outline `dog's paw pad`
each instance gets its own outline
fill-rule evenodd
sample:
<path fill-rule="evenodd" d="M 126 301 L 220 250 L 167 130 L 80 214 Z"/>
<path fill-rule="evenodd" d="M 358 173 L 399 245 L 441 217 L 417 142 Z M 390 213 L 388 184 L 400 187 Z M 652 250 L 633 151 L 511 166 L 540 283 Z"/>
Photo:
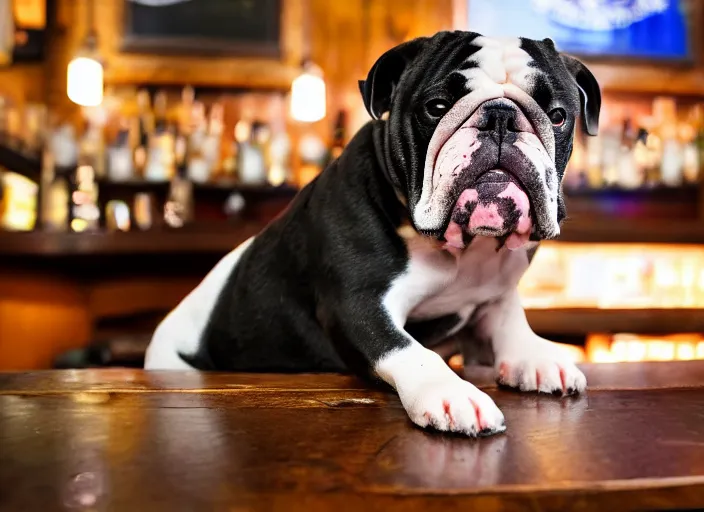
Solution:
<path fill-rule="evenodd" d="M 586 388 L 586 379 L 584 375 L 572 362 L 558 354 L 553 355 L 543 354 L 534 358 L 514 359 L 510 361 L 501 361 L 497 368 L 497 380 L 500 385 L 518 389 L 522 391 L 536 391 L 543 393 L 567 396 L 583 392 Z"/>
<path fill-rule="evenodd" d="M 486 436 L 502 432 L 506 429 L 503 415 L 490 397 L 468 382 L 458 379 L 450 383 L 437 383 L 427 384 L 417 389 L 413 396 L 401 397 L 412 421 L 419 426 L 430 428 L 441 431 L 459 433 L 471 436 Z"/>

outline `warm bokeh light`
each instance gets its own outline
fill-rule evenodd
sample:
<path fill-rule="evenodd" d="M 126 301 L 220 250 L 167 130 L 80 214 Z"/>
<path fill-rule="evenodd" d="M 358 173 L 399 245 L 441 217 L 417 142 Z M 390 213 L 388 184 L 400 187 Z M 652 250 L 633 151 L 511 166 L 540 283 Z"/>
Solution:
<path fill-rule="evenodd" d="M 322 76 L 314 72 L 314 70 L 306 70 L 293 81 L 291 91 L 291 115 L 294 120 L 304 122 L 315 122 L 324 118 L 326 114 L 326 85 Z"/>
<path fill-rule="evenodd" d="M 704 247 L 690 245 L 545 243 L 540 246 L 530 267 L 520 283 L 520 290 L 525 308 L 693 308 L 704 307 Z"/>
<path fill-rule="evenodd" d="M 99 106 L 103 100 L 103 66 L 98 60 L 87 57 L 76 57 L 68 64 L 67 73 L 67 94 L 70 100 L 79 105 L 89 107 Z"/>
<path fill-rule="evenodd" d="M 37 214 L 37 203 L 38 187 L 36 183 L 21 175 L 11 172 L 4 172 L 0 170 L 0 228 L 15 231 L 30 231 L 35 225 Z"/>
<path fill-rule="evenodd" d="M 631 334 L 616 334 L 612 336 L 600 334 L 595 334 L 588 337 L 586 345 L 586 361 L 596 363 L 633 362 L 650 361 L 679 361 L 699 359 L 704 359 L 704 338 L 699 334 L 681 334 L 662 336 L 646 336 Z"/>

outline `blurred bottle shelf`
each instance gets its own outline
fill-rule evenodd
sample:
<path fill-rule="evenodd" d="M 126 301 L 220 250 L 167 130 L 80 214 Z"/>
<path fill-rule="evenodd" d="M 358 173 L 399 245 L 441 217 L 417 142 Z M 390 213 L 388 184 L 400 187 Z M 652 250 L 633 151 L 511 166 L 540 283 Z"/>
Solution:
<path fill-rule="evenodd" d="M 0 132 L 0 168 L 5 168 L 36 182 L 40 180 L 41 168 L 41 155 L 36 151 L 23 147 L 22 143 Z M 244 194 L 261 195 L 293 195 L 297 189 L 287 184 L 276 186 L 267 184 L 263 185 L 257 185 L 241 184 L 235 180 L 224 179 L 217 181 L 201 182 L 193 182 L 193 187 L 200 190 L 211 191 L 239 192 Z M 138 178 L 119 181 L 112 181 L 104 179 L 97 180 L 98 186 L 114 189 L 120 189 L 146 191 L 167 191 L 170 184 L 169 180 L 153 181 Z M 55 169 L 56 174 L 67 174 L 75 169 L 75 167 Z"/>

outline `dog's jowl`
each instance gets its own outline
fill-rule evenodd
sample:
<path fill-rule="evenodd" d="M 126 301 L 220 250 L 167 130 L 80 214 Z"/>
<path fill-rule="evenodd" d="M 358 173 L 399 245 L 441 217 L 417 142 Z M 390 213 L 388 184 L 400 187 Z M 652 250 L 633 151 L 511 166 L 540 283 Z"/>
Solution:
<path fill-rule="evenodd" d="M 427 345 L 464 327 L 492 347 L 497 380 L 520 390 L 567 394 L 585 390 L 585 377 L 556 346 L 532 333 L 519 300 L 516 287 L 539 240 L 558 237 L 565 210 L 560 185 L 570 153 L 577 119 L 589 135 L 597 132 L 601 97 L 597 82 L 582 62 L 558 53 L 550 40 L 497 40 L 466 32 L 445 32 L 402 44 L 382 55 L 360 85 L 363 101 L 373 120 L 359 131 L 336 161 L 299 193 L 285 213 L 222 260 L 199 285 L 164 320 L 154 334 L 146 359 L 146 368 L 294 372 L 351 371 L 388 382 L 396 390 L 411 420 L 419 426 L 474 435 L 495 433 L 505 430 L 503 415 L 489 396 L 455 374 Z M 433 333 L 427 340 L 409 333 Z"/>

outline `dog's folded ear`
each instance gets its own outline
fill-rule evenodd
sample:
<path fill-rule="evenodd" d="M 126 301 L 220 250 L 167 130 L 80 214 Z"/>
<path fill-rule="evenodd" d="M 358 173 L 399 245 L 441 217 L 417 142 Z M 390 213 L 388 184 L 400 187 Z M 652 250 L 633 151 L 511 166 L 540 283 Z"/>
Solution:
<path fill-rule="evenodd" d="M 427 40 L 427 38 L 417 38 L 392 48 L 382 55 L 371 68 L 366 80 L 359 80 L 359 87 L 366 108 L 373 119 L 378 119 L 389 109 L 394 89 L 407 66 L 417 55 Z"/>
<path fill-rule="evenodd" d="M 584 129 L 587 134 L 594 136 L 598 134 L 600 107 L 601 109 L 601 92 L 597 80 L 585 65 L 580 61 L 568 55 L 561 54 L 562 60 L 578 86 L 581 100 L 581 115 Z"/>

